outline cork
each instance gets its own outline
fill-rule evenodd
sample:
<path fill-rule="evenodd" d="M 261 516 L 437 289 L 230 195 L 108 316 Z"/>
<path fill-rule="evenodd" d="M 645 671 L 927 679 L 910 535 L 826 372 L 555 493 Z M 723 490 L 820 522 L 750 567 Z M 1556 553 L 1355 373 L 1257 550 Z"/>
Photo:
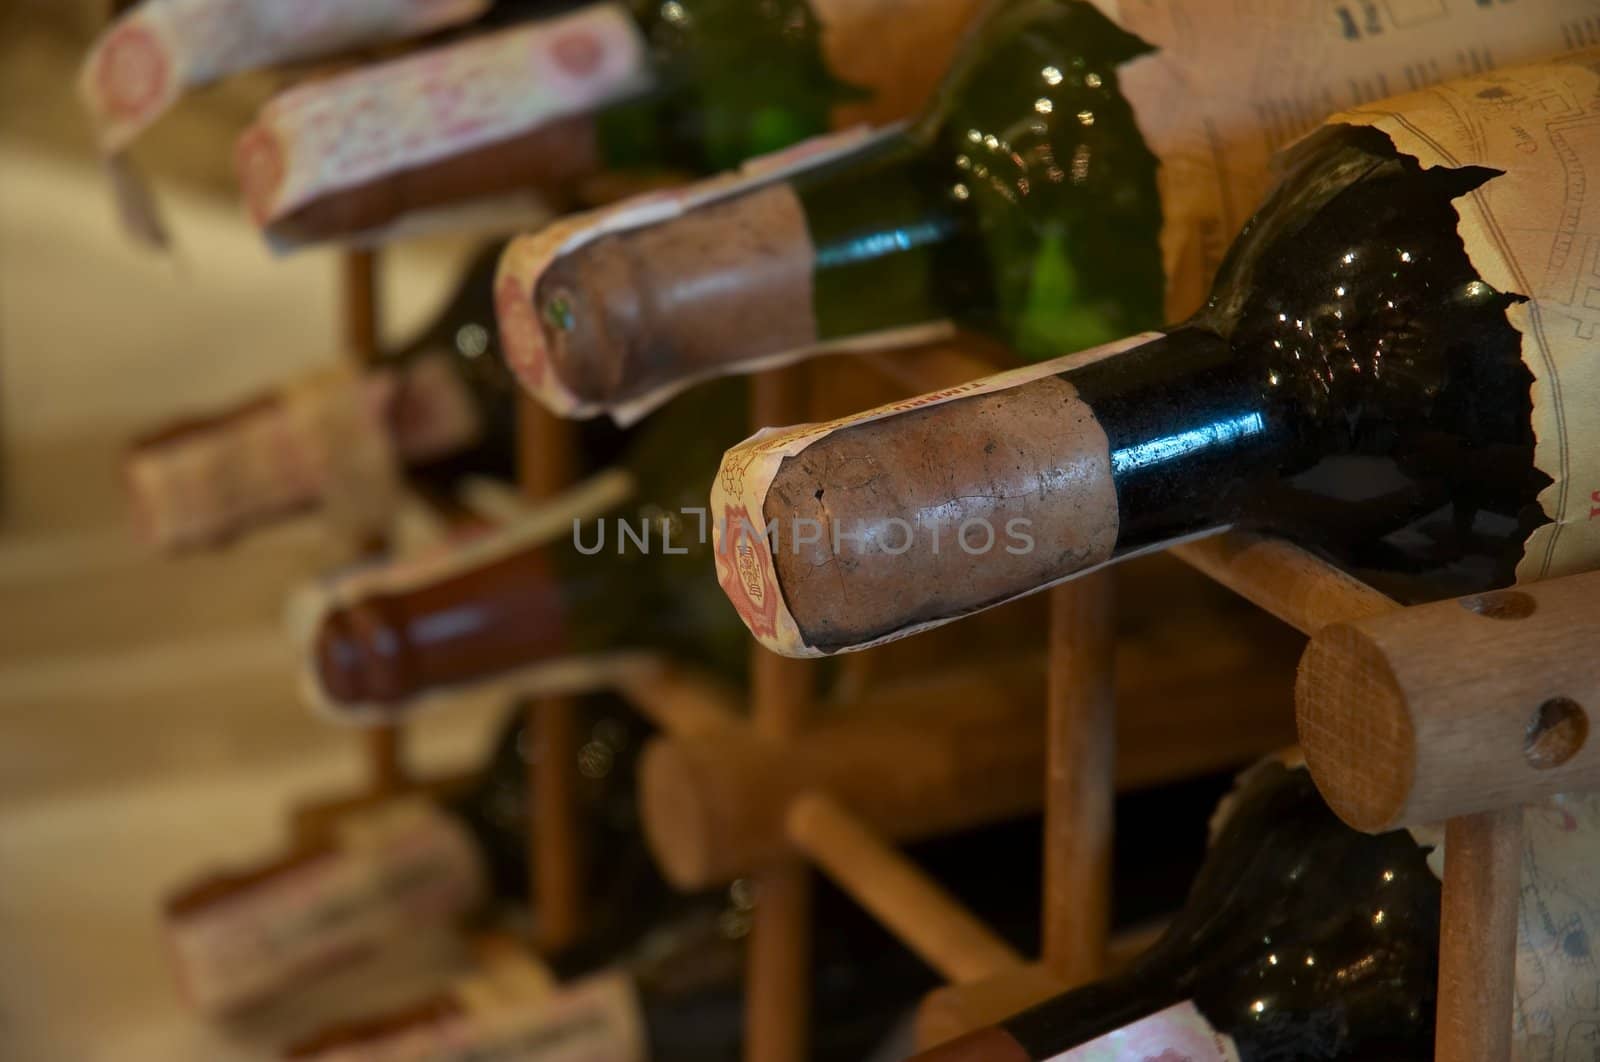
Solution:
<path fill-rule="evenodd" d="M 410 215 L 511 194 L 533 192 L 559 198 L 572 183 L 596 173 L 600 168 L 594 119 L 582 114 L 540 127 L 519 136 L 375 178 L 352 186 L 331 189 L 282 216 L 272 217 L 270 204 L 282 163 L 273 160 L 286 149 L 270 131 L 253 131 L 240 140 L 235 152 L 235 166 L 247 201 L 265 237 L 276 247 L 288 248 L 322 242 L 371 238 Z"/>
<path fill-rule="evenodd" d="M 1037 591 L 1110 560 L 1117 545 L 1120 521 L 1106 432 L 1068 377 L 1074 368 L 1151 340 L 1145 334 L 1072 356 L 973 382 L 829 423 L 760 434 L 726 453 L 712 496 L 719 580 L 751 632 L 777 653 L 812 656 L 869 647 Z"/>
<path fill-rule="evenodd" d="M 609 406 L 638 399 L 661 387 L 727 370 L 733 365 L 817 343 L 812 284 L 813 249 L 802 206 L 790 185 L 779 183 L 685 214 L 671 222 L 604 236 L 556 258 L 535 283 L 533 301 L 554 385 L 567 389 L 580 404 Z"/>
<path fill-rule="evenodd" d="M 598 164 L 593 115 L 601 109 L 654 87 L 655 75 L 648 48 L 634 19 L 618 4 L 594 4 L 570 12 L 492 32 L 294 87 L 269 100 L 235 146 L 235 164 L 251 216 L 279 248 L 336 236 L 374 240 L 446 212 L 505 199 L 592 172 Z"/>

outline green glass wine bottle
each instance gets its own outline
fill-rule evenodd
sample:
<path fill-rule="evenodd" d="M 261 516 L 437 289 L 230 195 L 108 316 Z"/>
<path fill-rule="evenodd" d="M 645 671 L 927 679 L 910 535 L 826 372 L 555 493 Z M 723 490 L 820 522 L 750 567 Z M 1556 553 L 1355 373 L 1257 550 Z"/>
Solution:
<path fill-rule="evenodd" d="M 733 526 L 718 549 L 720 577 L 749 624 L 782 651 L 813 653 L 860 647 L 915 626 L 940 623 L 1143 551 L 1234 525 L 1279 533 L 1310 546 L 1405 602 L 1447 597 L 1592 567 L 1600 558 L 1600 525 L 1590 496 L 1600 479 L 1600 382 L 1586 336 L 1596 320 L 1569 250 L 1584 222 L 1563 206 L 1579 194 L 1574 175 L 1600 152 L 1563 134 L 1561 120 L 1588 121 L 1600 76 L 1583 56 L 1459 81 L 1340 116 L 1285 157 L 1283 181 L 1238 238 L 1201 313 L 1174 327 L 839 421 L 750 440 L 725 457 L 713 515 L 779 527 L 777 544 Z"/>
<path fill-rule="evenodd" d="M 897 341 L 956 325 L 1001 339 L 1030 361 L 1057 356 L 1171 320 L 1173 286 L 1202 289 L 1215 261 L 1192 261 L 1186 250 L 1228 230 L 1235 199 L 1247 209 L 1267 190 L 1265 141 L 1284 135 L 1279 112 L 1293 112 L 1300 130 L 1339 107 L 1362 102 L 1365 82 L 1406 73 L 1408 85 L 1476 69 L 1459 45 L 1493 40 L 1498 61 L 1531 60 L 1569 48 L 1569 0 L 1541 0 L 1513 15 L 1457 10 L 1426 33 L 1398 26 L 1383 44 L 1346 42 L 1334 20 L 1301 14 L 1199 11 L 1207 38 L 1228 34 L 1324 61 L 1264 87 L 1259 107 L 1240 100 L 1233 50 L 1190 55 L 1178 35 L 1152 24 L 1160 49 L 1120 27 L 1087 0 L 1013 0 L 995 5 L 969 38 L 927 111 L 907 127 L 774 176 L 758 176 L 685 207 L 536 246 L 537 236 L 512 245 L 520 296 L 531 303 L 538 329 L 525 328 L 509 353 L 526 386 L 559 413 L 624 409 L 708 374 L 749 370 L 776 358 Z M 1140 6 L 1124 5 L 1130 23 L 1158 22 Z M 1197 289 L 1177 315 L 1191 313 L 1201 299 Z M 1151 88 L 1151 71 L 1162 71 L 1164 88 Z"/>
<path fill-rule="evenodd" d="M 898 0 L 604 0 L 567 13 L 291 89 L 268 104 L 239 142 L 236 165 L 253 215 L 280 246 L 376 233 L 439 211 L 540 190 L 563 193 L 596 174 L 627 170 L 684 176 L 717 172 L 860 117 L 900 116 L 922 103 L 978 0 L 951 0 L 919 23 Z M 861 37 L 890 27 L 921 46 L 892 49 L 873 59 L 863 53 Z"/>

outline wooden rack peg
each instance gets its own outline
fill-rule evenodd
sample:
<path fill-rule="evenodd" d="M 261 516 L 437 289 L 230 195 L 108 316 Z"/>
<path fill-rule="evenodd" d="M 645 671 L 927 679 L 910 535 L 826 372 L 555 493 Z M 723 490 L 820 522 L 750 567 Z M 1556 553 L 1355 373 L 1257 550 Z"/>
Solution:
<path fill-rule="evenodd" d="M 1593 615 L 1600 573 L 1591 573 L 1411 608 L 1326 628 L 1313 639 L 1303 658 L 1296 699 L 1302 743 L 1317 783 L 1335 811 L 1358 829 L 1377 831 L 1528 804 L 1554 793 L 1600 788 L 1600 753 L 1589 739 L 1589 712 L 1600 706 L 1600 655 L 1595 652 Z"/>
<path fill-rule="evenodd" d="M 341 262 L 341 288 L 343 347 L 362 366 L 377 360 L 380 349 L 380 310 L 376 253 L 369 250 L 352 250 L 344 253 Z M 385 724 L 363 730 L 363 738 L 371 788 L 378 795 L 392 795 L 406 786 L 403 758 L 402 730 L 398 724 Z M 360 544 L 366 553 L 386 552 L 387 542 L 379 540 Z"/>
<path fill-rule="evenodd" d="M 1022 968 L 1024 958 L 932 881 L 919 867 L 827 795 L 809 792 L 794 800 L 787 812 L 786 832 L 794 844 L 935 969 L 954 984 L 978 981 Z"/>
<path fill-rule="evenodd" d="M 757 903 L 748 947 L 745 1062 L 801 1062 L 808 1057 L 809 989 L 811 934 L 811 872 L 805 864 L 795 860 L 764 871 L 755 879 Z M 802 730 L 810 716 L 815 692 L 815 667 L 811 662 L 787 659 L 756 645 L 751 661 L 752 723 L 760 734 L 779 741 Z M 751 430 L 771 425 L 784 425 L 804 420 L 809 400 L 804 365 L 759 374 L 751 381 Z"/>
<path fill-rule="evenodd" d="M 537 946 L 546 951 L 560 950 L 576 940 L 583 927 L 582 853 L 576 806 L 578 736 L 576 732 L 576 707 L 571 697 L 545 697 L 528 702 L 528 727 L 535 749 L 529 772 L 532 886 Z M 552 496 L 571 484 L 576 457 L 570 425 L 546 411 L 531 399 L 523 398 L 519 405 L 519 472 L 524 493 L 535 502 Z"/>
<path fill-rule="evenodd" d="M 1044 857 L 1045 876 L 1042 954 L 1046 970 L 1069 987 L 1095 979 L 1103 970 L 1110 923 L 1111 858 L 1116 751 L 1114 592 L 1111 574 L 1102 570 L 1052 591 L 1048 645 L 1049 669 Z"/>

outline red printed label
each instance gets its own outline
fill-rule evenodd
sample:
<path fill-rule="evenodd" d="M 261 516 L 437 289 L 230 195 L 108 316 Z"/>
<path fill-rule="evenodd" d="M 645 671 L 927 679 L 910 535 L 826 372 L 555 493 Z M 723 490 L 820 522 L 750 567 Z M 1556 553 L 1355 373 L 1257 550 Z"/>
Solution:
<path fill-rule="evenodd" d="M 752 633 L 759 638 L 775 636 L 777 604 L 776 581 L 762 525 L 757 522 L 743 505 L 729 505 L 724 508 L 716 558 L 719 583 Z"/>

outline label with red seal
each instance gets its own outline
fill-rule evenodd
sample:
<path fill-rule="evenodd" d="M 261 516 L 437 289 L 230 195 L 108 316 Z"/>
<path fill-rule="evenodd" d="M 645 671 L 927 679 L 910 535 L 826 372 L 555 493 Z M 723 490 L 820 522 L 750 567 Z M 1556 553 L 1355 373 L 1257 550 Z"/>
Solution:
<path fill-rule="evenodd" d="M 119 152 L 175 103 L 183 91 L 241 72 L 307 59 L 377 42 L 421 34 L 478 17 L 490 6 L 488 0 L 163 0 L 145 0 L 121 15 L 94 45 L 80 74 L 79 91 L 97 126 L 103 151 Z"/>
<path fill-rule="evenodd" d="M 236 147 L 236 163 L 247 204 L 257 224 L 264 226 L 323 196 L 515 137 L 564 117 L 585 112 L 648 89 L 653 82 L 649 56 L 636 22 L 619 3 L 601 3 L 558 17 L 489 34 L 294 88 L 270 101 Z"/>

